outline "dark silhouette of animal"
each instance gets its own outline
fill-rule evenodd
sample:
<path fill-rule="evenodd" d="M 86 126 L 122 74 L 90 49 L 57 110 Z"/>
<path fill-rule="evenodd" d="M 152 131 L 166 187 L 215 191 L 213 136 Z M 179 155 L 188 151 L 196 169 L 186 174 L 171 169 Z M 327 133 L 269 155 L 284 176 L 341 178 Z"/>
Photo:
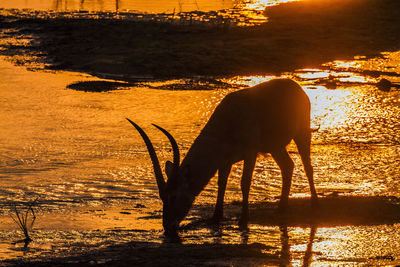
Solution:
<path fill-rule="evenodd" d="M 153 124 L 167 136 L 173 148 L 173 162 L 167 161 L 165 170 L 168 180 L 164 179 L 161 168 L 152 143 L 144 131 L 136 124 L 128 119 L 131 124 L 137 129 L 145 142 L 152 161 L 160 196 L 163 202 L 163 225 L 166 235 L 176 233 L 180 222 L 184 219 L 196 197 L 218 171 L 218 195 L 213 219 L 216 223 L 223 217 L 223 204 L 225 191 L 232 164 L 240 161 L 244 161 L 241 189 L 243 195 L 242 212 L 239 224 L 241 228 L 247 228 L 248 218 L 248 202 L 251 180 L 258 153 L 270 153 L 280 168 L 282 176 L 282 189 L 279 206 L 280 209 L 285 209 L 288 203 L 288 199 L 294 166 L 293 162 L 285 147 L 294 139 L 301 157 L 310 188 L 312 203 L 317 203 L 317 195 L 313 180 L 313 169 L 310 158 L 311 129 L 310 124 L 310 101 L 301 87 L 291 79 L 274 79 L 249 88 L 230 93 L 221 101 L 205 126 L 190 148 L 185 157 L 180 164 L 180 153 L 176 142 L 172 135 L 164 129 Z"/>

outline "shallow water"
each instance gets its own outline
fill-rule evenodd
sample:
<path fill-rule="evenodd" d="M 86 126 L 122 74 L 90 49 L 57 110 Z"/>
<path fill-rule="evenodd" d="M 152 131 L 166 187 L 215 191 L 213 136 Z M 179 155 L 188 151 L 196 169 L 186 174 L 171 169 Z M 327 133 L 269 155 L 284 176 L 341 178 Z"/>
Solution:
<path fill-rule="evenodd" d="M 188 0 L 168 1 L 164 0 L 150 1 L 144 0 L 138 1 L 112 0 L 20 0 L 14 1 L 0 0 L 0 14 L 8 16 L 49 18 L 55 17 L 62 18 L 110 18 L 115 19 L 148 21 L 173 22 L 180 24 L 204 23 L 213 25 L 222 23 L 233 24 L 240 26 L 247 26 L 258 25 L 267 21 L 267 19 L 263 13 L 266 7 L 276 5 L 287 2 L 297 1 L 299 0 L 253 0 L 249 1 L 245 0 Z"/>
<path fill-rule="evenodd" d="M 148 89 L 166 83 L 150 83 L 135 87 L 125 87 L 120 90 L 96 93 L 67 89 L 67 85 L 81 81 L 96 81 L 100 79 L 83 74 L 67 72 L 31 72 L 20 66 L 15 66 L 1 57 L 0 62 L 0 152 L 0 175 L 1 179 L 0 200 L 0 259 L 66 254 L 134 240 L 161 243 L 161 207 L 148 155 L 141 139 L 125 119 L 129 117 L 143 127 L 150 136 L 162 162 L 172 157 L 168 142 L 150 123 L 156 123 L 172 132 L 182 150 L 186 151 L 219 102 L 233 88 L 203 91 L 177 91 Z M 400 127 L 400 91 L 395 89 L 390 92 L 378 91 L 374 85 L 379 80 L 353 71 L 370 69 L 400 73 L 400 52 L 386 54 L 386 58 L 369 60 L 361 59 L 348 62 L 334 62 L 320 69 L 304 70 L 286 75 L 300 80 L 312 102 L 312 125 L 320 128 L 313 136 L 312 155 L 317 189 L 320 194 L 400 196 L 398 176 L 400 172 L 400 140 L 398 134 Z M 277 227 L 251 224 L 249 234 L 241 234 L 234 225 L 228 223 L 217 232 L 204 228 L 185 231 L 182 235 L 184 243 L 218 242 L 223 243 L 262 243 L 270 246 L 295 266 L 302 264 L 311 245 L 313 253 L 306 260 L 312 261 L 313 265 L 400 264 L 399 225 L 357 226 L 345 226 L 316 229 L 311 236 L 309 228 L 291 227 L 284 229 Z M 270 157 L 260 157 L 254 173 L 250 201 L 274 201 L 279 195 L 281 185 L 279 169 Z M 32 235 L 34 241 L 27 250 L 20 244 L 12 245 L 23 236 L 9 216 L 14 205 L 21 205 L 38 197 L 37 218 Z M 291 196 L 309 196 L 307 183 L 295 147 L 290 145 L 289 150 L 296 163 Z M 240 200 L 240 185 L 241 163 L 233 168 L 227 191 L 226 203 Z M 201 205 L 209 204 L 211 214 L 216 195 L 216 182 L 214 178 L 197 199 L 191 221 Z M 272 78 L 268 76 L 236 77 L 224 81 L 232 84 L 253 85 Z M 319 81 L 325 77 L 337 81 L 335 90 L 329 89 Z M 399 76 L 383 76 L 394 82 L 400 82 Z"/>
<path fill-rule="evenodd" d="M 176 0 L 178 1 L 160 0 L 151 1 L 145 0 L 134 1 L 122 0 L 15 0 L 11 1 L 5 0 L 0 0 L 0 8 L 10 9 L 12 8 L 23 9 L 46 10 L 65 11 L 135 11 L 155 13 L 165 12 L 170 13 L 174 11 L 179 12 L 196 11 L 203 11 L 220 10 L 234 8 L 244 8 L 261 10 L 267 6 L 274 5 L 279 3 L 292 1 L 294 0 L 253 0 L 249 1 L 225 0 Z"/>

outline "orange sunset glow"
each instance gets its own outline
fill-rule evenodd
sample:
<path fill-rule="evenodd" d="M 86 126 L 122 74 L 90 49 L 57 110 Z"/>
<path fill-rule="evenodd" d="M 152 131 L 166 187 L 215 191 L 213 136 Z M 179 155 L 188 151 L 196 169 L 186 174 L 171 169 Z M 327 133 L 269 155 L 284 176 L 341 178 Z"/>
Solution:
<path fill-rule="evenodd" d="M 400 0 L 164 0 L 146 1 L 112 0 L 0 0 L 0 266 L 255 266 L 400 266 L 400 134 Z"/>

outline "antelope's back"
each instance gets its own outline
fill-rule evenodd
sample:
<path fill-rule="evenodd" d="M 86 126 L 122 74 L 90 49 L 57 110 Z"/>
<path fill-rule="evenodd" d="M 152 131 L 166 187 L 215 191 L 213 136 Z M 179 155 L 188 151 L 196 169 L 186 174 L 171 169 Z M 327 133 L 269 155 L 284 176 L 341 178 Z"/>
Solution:
<path fill-rule="evenodd" d="M 228 145 L 235 146 L 239 151 L 243 151 L 249 148 L 253 148 L 261 152 L 269 152 L 275 148 L 287 145 L 299 132 L 309 130 L 310 128 L 310 103 L 308 97 L 300 86 L 295 82 L 289 79 L 275 79 L 270 81 L 262 83 L 253 87 L 241 90 L 228 94 L 217 107 L 214 112 L 209 121 L 203 130 L 203 134 L 211 135 L 222 140 Z"/>

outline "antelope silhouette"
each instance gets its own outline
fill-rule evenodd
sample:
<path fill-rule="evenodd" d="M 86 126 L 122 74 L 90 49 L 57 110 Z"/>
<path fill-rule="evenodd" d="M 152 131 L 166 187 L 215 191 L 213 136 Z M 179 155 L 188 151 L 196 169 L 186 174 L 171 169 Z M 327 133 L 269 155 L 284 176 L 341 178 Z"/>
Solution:
<path fill-rule="evenodd" d="M 299 151 L 311 191 L 311 202 L 316 205 L 318 199 L 313 180 L 313 168 L 311 164 L 310 153 L 311 134 L 310 121 L 310 101 L 300 85 L 289 79 L 274 79 L 249 88 L 236 91 L 226 95 L 216 108 L 209 120 L 191 146 L 181 164 L 179 148 L 176 141 L 168 131 L 154 124 L 159 130 L 167 136 L 173 149 L 173 162 L 167 161 L 164 169 L 169 180 L 165 181 L 155 150 L 148 136 L 136 123 L 127 119 L 138 131 L 146 144 L 152 162 L 161 200 L 163 201 L 163 225 L 166 235 L 176 234 L 180 223 L 188 213 L 196 197 L 204 188 L 218 170 L 218 196 L 212 221 L 219 222 L 223 215 L 223 204 L 227 181 L 232 165 L 237 162 L 244 160 L 241 188 L 243 197 L 241 216 L 238 223 L 241 228 L 247 228 L 249 214 L 248 201 L 252 175 L 258 153 L 270 153 L 280 168 L 282 177 L 282 188 L 279 205 L 280 210 L 287 208 L 294 164 L 285 147 L 293 140 Z"/>

